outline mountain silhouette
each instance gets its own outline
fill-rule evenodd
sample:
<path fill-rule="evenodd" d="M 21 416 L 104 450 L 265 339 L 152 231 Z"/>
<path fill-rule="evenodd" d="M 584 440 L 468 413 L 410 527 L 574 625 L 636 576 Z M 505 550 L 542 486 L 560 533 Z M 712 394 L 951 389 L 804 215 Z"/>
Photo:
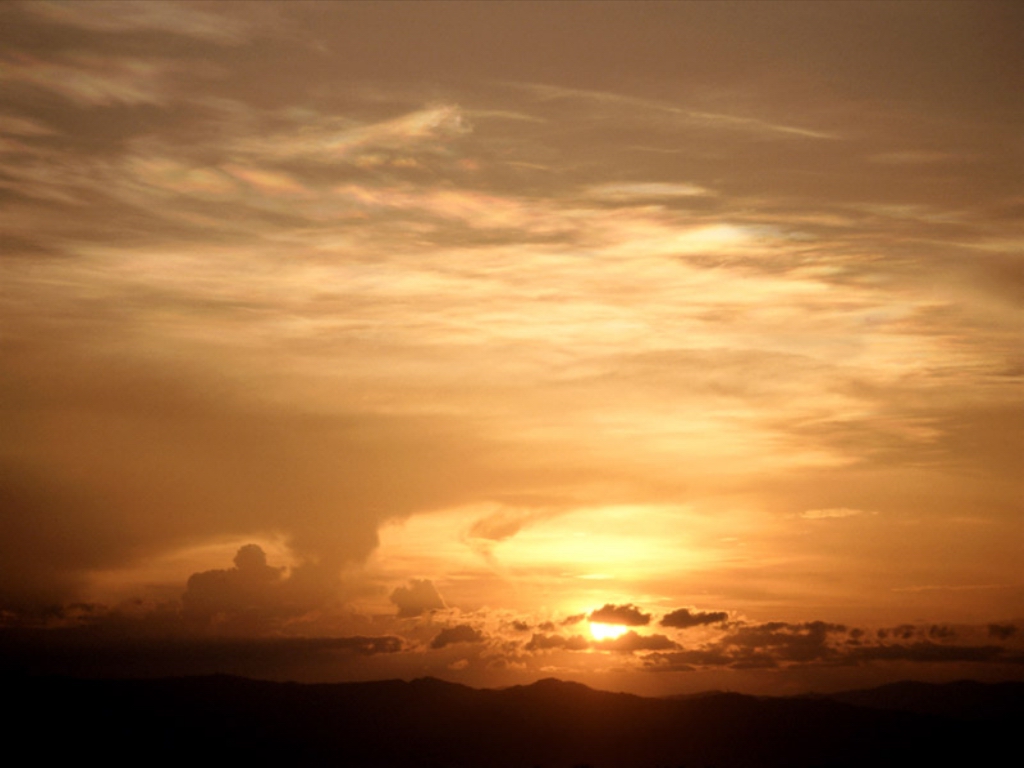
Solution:
<path fill-rule="evenodd" d="M 346 766 L 353 768 L 670 768 L 765 766 L 907 766 L 941 758 L 942 762 L 996 760 L 1010 753 L 1024 707 L 1024 683 L 939 685 L 911 683 L 826 696 L 758 697 L 723 692 L 691 697 L 653 698 L 594 690 L 580 684 L 551 679 L 500 690 L 476 689 L 435 679 L 334 684 L 277 683 L 222 676 L 150 680 L 92 680 L 20 677 L 4 680 L 8 701 L 18 703 L 6 720 L 9 734 L 35 734 L 36 744 L 50 758 L 80 759 L 83 754 L 97 755 L 110 764 L 183 761 Z"/>

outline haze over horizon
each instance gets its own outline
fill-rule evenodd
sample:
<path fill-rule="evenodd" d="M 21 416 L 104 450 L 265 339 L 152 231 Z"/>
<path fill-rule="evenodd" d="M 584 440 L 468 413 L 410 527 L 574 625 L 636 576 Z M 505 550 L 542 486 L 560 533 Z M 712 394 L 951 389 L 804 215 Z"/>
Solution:
<path fill-rule="evenodd" d="M 768 693 L 861 687 L 898 679 L 1024 680 L 1022 320 L 1024 10 L 1010 2 L 364 3 L 38 2 L 0 4 L 0 668 L 115 676 L 223 672 L 312 682 L 434 676 L 475 686 L 508 686 L 551 676 L 648 695 L 717 688 Z"/>

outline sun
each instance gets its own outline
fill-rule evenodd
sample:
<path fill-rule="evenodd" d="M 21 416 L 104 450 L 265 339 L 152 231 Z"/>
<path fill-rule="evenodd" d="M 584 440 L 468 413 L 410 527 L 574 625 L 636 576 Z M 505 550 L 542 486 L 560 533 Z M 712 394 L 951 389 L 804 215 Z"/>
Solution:
<path fill-rule="evenodd" d="M 627 631 L 627 627 L 622 625 L 591 622 L 589 625 L 590 631 L 595 640 L 602 641 L 600 640 L 613 639 L 619 637 Z"/>

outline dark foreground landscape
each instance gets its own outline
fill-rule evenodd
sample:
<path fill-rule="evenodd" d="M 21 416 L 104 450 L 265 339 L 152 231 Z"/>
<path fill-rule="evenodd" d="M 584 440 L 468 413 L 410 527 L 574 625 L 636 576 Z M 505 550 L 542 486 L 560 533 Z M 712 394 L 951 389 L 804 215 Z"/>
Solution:
<path fill-rule="evenodd" d="M 1024 683 L 899 683 L 875 689 L 822 696 L 766 698 L 726 693 L 660 699 L 605 692 L 551 679 L 502 690 L 478 690 L 434 679 L 315 685 L 265 682 L 219 676 L 153 680 L 108 681 L 55 678 L 7 678 L 6 700 L 15 704 L 15 714 L 7 719 L 11 744 L 30 734 L 54 734 L 41 748 L 51 758 L 79 759 L 88 753 L 110 764 L 183 761 L 193 764 L 263 764 L 420 767 L 669 768 L 705 766 L 909 766 L 941 759 L 941 764 L 1003 762 L 1015 754 L 1024 710 Z"/>

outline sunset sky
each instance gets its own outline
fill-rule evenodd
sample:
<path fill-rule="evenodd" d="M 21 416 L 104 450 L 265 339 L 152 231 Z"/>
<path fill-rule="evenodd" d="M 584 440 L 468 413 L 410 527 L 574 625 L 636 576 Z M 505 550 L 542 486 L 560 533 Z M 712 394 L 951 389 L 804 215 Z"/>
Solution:
<path fill-rule="evenodd" d="M 477 686 L 505 686 L 553 676 L 611 689 L 657 694 L 713 688 L 766 692 L 852 687 L 895 679 L 1024 679 L 1024 269 L 1024 6 L 1012 3 L 149 3 L 3 2 L 0 16 L 0 667 L 104 676 L 229 672 L 267 678 L 328 681 L 433 675 Z"/>

